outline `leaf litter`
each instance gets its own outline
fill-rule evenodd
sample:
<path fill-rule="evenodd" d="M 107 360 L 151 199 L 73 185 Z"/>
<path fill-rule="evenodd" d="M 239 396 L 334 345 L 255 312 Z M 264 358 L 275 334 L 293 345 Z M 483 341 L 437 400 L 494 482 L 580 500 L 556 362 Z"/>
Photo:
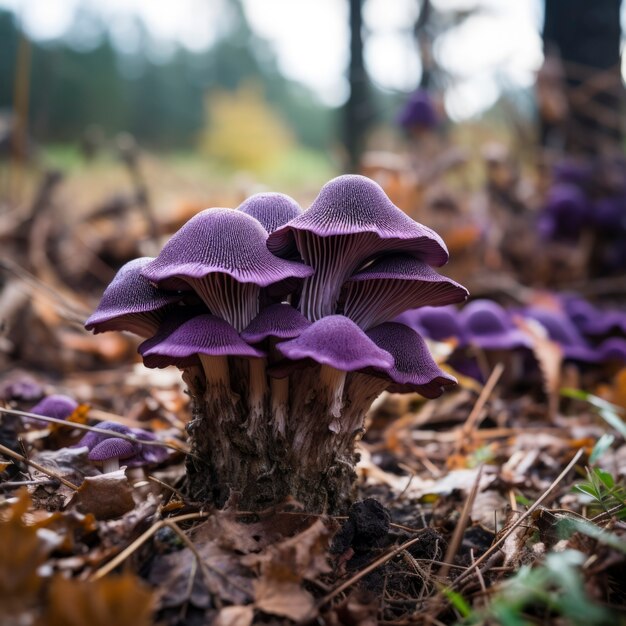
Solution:
<path fill-rule="evenodd" d="M 40 626 L 217 624 L 223 626 L 302 623 L 346 624 L 559 623 L 615 624 L 626 607 L 626 521 L 624 419 L 626 408 L 626 368 L 571 368 L 557 346 L 527 321 L 517 323 L 530 340 L 537 364 L 522 392 L 513 388 L 496 363 L 483 383 L 461 374 L 459 388 L 427 403 L 418 396 L 384 394 L 369 412 L 369 430 L 361 442 L 357 500 L 346 517 L 306 514 L 295 500 L 262 512 L 241 511 L 233 500 L 221 512 L 185 498 L 183 484 L 187 454 L 185 427 L 190 417 L 189 403 L 177 370 L 149 371 L 135 362 L 136 340 L 126 335 L 90 337 L 80 328 L 98 281 L 87 272 L 81 277 L 82 293 L 65 288 L 62 267 L 49 266 L 45 275 L 3 256 L 2 311 L 16 329 L 0 346 L 0 624 Z M 85 449 L 74 447 L 86 430 L 96 430 L 103 420 L 149 431 L 169 453 L 163 462 L 104 474 L 88 461 Z M 31 420 L 26 413 L 39 399 L 53 393 L 68 394 L 80 405 L 67 421 Z M 470 291 L 505 293 L 518 286 L 515 278 L 496 273 L 490 282 L 481 274 Z M 441 343 L 434 351 L 443 367 L 456 371 L 449 359 L 454 343 Z"/>

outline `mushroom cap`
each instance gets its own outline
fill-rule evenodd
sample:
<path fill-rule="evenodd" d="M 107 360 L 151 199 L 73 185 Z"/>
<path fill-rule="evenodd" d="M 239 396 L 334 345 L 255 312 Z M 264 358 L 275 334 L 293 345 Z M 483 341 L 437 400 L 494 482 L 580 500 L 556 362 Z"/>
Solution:
<path fill-rule="evenodd" d="M 602 342 L 598 349 L 601 355 L 603 361 L 615 361 L 623 363 L 626 363 L 626 339 L 619 337 L 613 337 Z"/>
<path fill-rule="evenodd" d="M 158 441 L 157 437 L 152 433 L 143 429 L 137 428 L 132 428 L 131 431 L 136 436 L 138 451 L 136 459 L 132 459 L 128 464 L 129 467 L 133 467 L 148 464 L 156 464 L 161 463 L 166 460 L 169 454 L 166 446 L 146 445 L 141 443 L 147 441 L 151 442 Z"/>
<path fill-rule="evenodd" d="M 564 296 L 561 300 L 566 313 L 574 324 L 582 333 L 590 335 L 603 335 L 615 329 L 620 331 L 626 334 L 626 313 L 618 310 L 603 310 L 596 307 L 589 302 L 580 297 L 574 296 Z"/>
<path fill-rule="evenodd" d="M 237 209 L 253 217 L 260 222 L 264 229 L 269 233 L 274 231 L 302 213 L 302 209 L 298 203 L 292 198 L 286 194 L 272 192 L 258 193 L 245 200 Z"/>
<path fill-rule="evenodd" d="M 92 448 L 88 455 L 89 460 L 99 462 L 105 461 L 116 458 L 121 459 L 125 459 L 133 456 L 137 453 L 138 449 L 136 445 L 128 440 L 115 437 L 111 437 L 101 441 Z"/>
<path fill-rule="evenodd" d="M 104 421 L 97 424 L 97 428 L 110 431 L 111 435 L 92 431 L 86 433 L 76 445 L 76 447 L 88 447 L 90 451 L 99 443 L 118 434 L 133 435 L 132 429 L 124 424 L 108 421 Z"/>
<path fill-rule="evenodd" d="M 64 420 L 68 418 L 79 406 L 78 402 L 69 396 L 61 394 L 53 394 L 42 399 L 30 409 L 30 412 L 47 417 Z"/>
<path fill-rule="evenodd" d="M 291 256 L 298 247 L 295 232 L 307 232 L 317 237 L 368 235 L 361 251 L 363 261 L 377 253 L 392 250 L 406 252 L 419 258 L 430 265 L 439 266 L 448 262 L 448 252 L 444 242 L 435 232 L 412 219 L 392 203 L 380 186 L 369 178 L 357 175 L 342 175 L 325 184 L 309 209 L 269 235 L 267 245 L 270 251 L 279 256 Z M 333 246 L 342 246 L 341 242 L 332 241 Z"/>
<path fill-rule="evenodd" d="M 296 309 L 290 305 L 285 303 L 278 303 L 269 306 L 264 309 L 255 317 L 241 334 L 241 338 L 249 343 L 258 343 L 269 337 L 273 337 L 283 339 L 290 339 L 298 336 L 304 330 L 311 325 L 311 322 L 306 318 Z"/>
<path fill-rule="evenodd" d="M 412 328 L 421 335 L 429 338 L 435 341 L 445 341 L 453 338 L 458 341 L 458 346 L 463 348 L 467 343 L 467 338 L 466 333 L 461 323 L 459 311 L 454 306 L 436 307 L 425 306 L 415 310 L 407 311 L 396 318 L 395 321 L 406 325 Z"/>
<path fill-rule="evenodd" d="M 480 299 L 470 303 L 460 313 L 461 322 L 470 342 L 486 350 L 495 350 L 531 347 L 531 341 L 529 337 L 516 328 L 505 309 L 493 301 Z"/>
<path fill-rule="evenodd" d="M 529 307 L 522 311 L 522 315 L 540 323 L 545 329 L 550 339 L 560 345 L 565 359 L 591 363 L 601 362 L 602 357 L 600 353 L 589 346 L 570 319 L 565 314 L 537 307 Z"/>
<path fill-rule="evenodd" d="M 373 374 L 378 376 L 382 375 L 395 383 L 387 389 L 392 392 L 403 393 L 415 391 L 428 398 L 435 398 L 440 396 L 443 391 L 443 387 L 458 383 L 454 377 L 442 371 L 435 363 L 424 340 L 417 332 L 401 323 L 393 322 L 386 322 L 367 331 L 367 335 L 376 345 L 390 353 L 395 361 L 391 367 L 383 368 L 375 368 Z"/>
<path fill-rule="evenodd" d="M 315 322 L 307 328 L 296 338 L 277 344 L 278 351 L 286 357 L 292 360 L 297 360 L 309 358 L 318 363 L 343 371 L 354 371 L 369 367 L 378 367 L 385 368 L 393 366 L 393 357 L 386 351 L 380 348 L 351 320 L 341 315 L 331 315 Z"/>
<path fill-rule="evenodd" d="M 439 117 L 435 108 L 433 100 L 429 92 L 424 89 L 416 89 L 411 95 L 400 112 L 397 118 L 398 124 L 407 129 L 416 127 L 421 128 L 432 128 L 436 127 L 439 121 Z"/>
<path fill-rule="evenodd" d="M 189 290 L 190 286 L 185 282 L 185 278 L 200 279 L 212 273 L 222 273 L 230 276 L 240 283 L 252 283 L 259 286 L 266 286 L 291 278 L 304 278 L 313 274 L 313 269 L 303 264 L 278 258 L 269 252 L 266 246 L 268 234 L 256 219 L 242 211 L 223 208 L 211 208 L 198 213 L 171 237 L 157 257 L 143 268 L 142 276 L 164 288 Z"/>
<path fill-rule="evenodd" d="M 464 301 L 468 295 L 467 290 L 451 279 L 440 275 L 425 263 L 407 254 L 395 254 L 382 257 L 350 277 L 345 286 L 346 297 L 343 314 L 352 319 L 360 326 L 367 329 L 392 319 L 404 311 L 426 305 L 439 306 Z"/>
<path fill-rule="evenodd" d="M 577 185 L 561 183 L 552 187 L 549 193 L 543 210 L 539 217 L 539 229 L 542 236 L 549 239 L 566 240 L 573 240 L 577 239 L 590 213 L 588 199 L 582 190 Z"/>
<path fill-rule="evenodd" d="M 85 328 L 98 333 L 115 330 L 128 330 L 135 333 L 136 321 L 132 317 L 142 314 L 146 314 L 146 320 L 150 320 L 150 314 L 164 309 L 181 300 L 182 296 L 176 294 L 168 293 L 154 287 L 141 274 L 141 270 L 154 259 L 150 257 L 142 257 L 131 261 L 122 266 L 106 289 L 95 311 L 85 322 Z"/>
<path fill-rule="evenodd" d="M 152 368 L 162 368 L 172 364 L 181 367 L 185 367 L 196 363 L 197 355 L 225 356 L 262 357 L 265 353 L 247 344 L 230 324 L 224 320 L 209 314 L 202 314 L 184 322 L 170 333 L 161 338 L 156 336 L 147 349 L 139 348 L 146 366 Z"/>

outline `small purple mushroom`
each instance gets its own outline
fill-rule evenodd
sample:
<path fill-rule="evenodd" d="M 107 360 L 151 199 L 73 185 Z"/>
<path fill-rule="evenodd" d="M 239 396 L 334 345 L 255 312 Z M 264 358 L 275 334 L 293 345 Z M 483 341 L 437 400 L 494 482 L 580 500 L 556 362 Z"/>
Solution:
<path fill-rule="evenodd" d="M 60 394 L 54 394 L 44 398 L 30 409 L 30 413 L 61 420 L 66 420 L 79 406 L 78 402 L 69 396 Z M 29 417 L 29 421 L 40 423 L 44 421 Z"/>
<path fill-rule="evenodd" d="M 440 275 L 423 262 L 407 254 L 397 254 L 383 257 L 349 278 L 344 287 L 343 314 L 366 330 L 392 319 L 404 311 L 426 305 L 435 306 L 446 305 L 466 300 L 468 293 L 466 289 L 451 279 Z"/>
<path fill-rule="evenodd" d="M 257 220 L 241 211 L 221 208 L 203 210 L 186 223 L 166 244 L 159 255 L 143 268 L 142 275 L 162 288 L 192 290 L 197 293 L 213 314 L 221 317 L 239 331 L 243 330 L 258 313 L 260 288 L 286 281 L 305 278 L 313 273 L 313 269 L 302 264 L 278 258 L 269 252 L 266 246 L 268 234 Z"/>
<path fill-rule="evenodd" d="M 602 360 L 601 354 L 590 347 L 571 321 L 565 314 L 537 307 L 529 307 L 522 312 L 523 316 L 539 322 L 547 333 L 549 339 L 559 344 L 565 359 L 589 363 L 596 363 Z"/>
<path fill-rule="evenodd" d="M 300 300 L 300 311 L 313 322 L 335 312 L 342 284 L 363 264 L 377 255 L 393 251 L 407 253 L 431 265 L 440 266 L 448 261 L 448 252 L 441 238 L 432 230 L 414 221 L 393 204 L 379 185 L 365 176 L 345 175 L 332 180 L 324 186 L 310 208 L 302 214 L 269 235 L 267 245 L 270 251 L 280 256 L 291 257 L 297 249 L 306 264 L 315 269 L 314 275 L 305 279 Z"/>
<path fill-rule="evenodd" d="M 443 391 L 443 387 L 456 384 L 456 379 L 439 368 L 434 361 L 423 338 L 411 328 L 396 322 L 386 322 L 367 331 L 367 336 L 378 346 L 392 355 L 394 360 L 393 366 L 384 368 L 372 368 L 375 375 L 382 376 L 388 379 L 393 383 L 388 387 L 388 391 L 398 393 L 417 392 L 427 398 L 435 398 L 440 396 Z"/>
<path fill-rule="evenodd" d="M 289 196 L 281 193 L 257 193 L 244 201 L 237 209 L 253 217 L 259 222 L 269 234 L 274 231 L 302 213 L 302 209 L 296 201 Z"/>
<path fill-rule="evenodd" d="M 485 350 L 509 350 L 517 348 L 530 348 L 532 344 L 530 339 L 515 326 L 504 308 L 491 300 L 475 300 L 469 304 L 461 311 L 460 315 L 463 327 L 468 336 L 469 342 Z"/>
<path fill-rule="evenodd" d="M 324 401 L 333 417 L 339 418 L 341 412 L 343 391 L 347 372 L 360 370 L 369 367 L 387 368 L 393 366 L 393 358 L 388 352 L 380 348 L 351 320 L 341 315 L 331 315 L 315 322 L 296 338 L 277 345 L 278 351 L 288 358 L 294 360 L 309 358 L 320 364 L 319 384 L 325 397 Z"/>
<path fill-rule="evenodd" d="M 418 309 L 407 311 L 397 317 L 394 321 L 404 324 L 412 328 L 421 335 L 435 341 L 446 341 L 451 339 L 455 339 L 459 348 L 463 347 L 467 345 L 467 338 L 466 333 L 461 323 L 459 311 L 454 306 L 436 307 L 425 306 Z"/>
<path fill-rule="evenodd" d="M 111 283 L 106 289 L 96 310 L 85 323 L 85 328 L 97 334 L 108 331 L 130 331 L 144 338 L 151 336 L 156 330 L 165 313 L 181 300 L 182 296 L 165 292 L 152 286 L 140 273 L 143 268 L 154 259 L 150 257 L 143 257 L 128 262 L 119 270 Z"/>
<path fill-rule="evenodd" d="M 577 241 L 590 213 L 589 201 L 583 191 L 578 186 L 563 183 L 554 186 L 550 191 L 545 205 L 539 217 L 539 231 L 541 236 L 547 239 L 573 242 Z"/>
<path fill-rule="evenodd" d="M 110 437 L 101 441 L 92 448 L 88 455 L 89 460 L 96 462 L 101 463 L 103 468 L 103 473 L 109 473 L 120 469 L 120 460 L 127 459 L 136 455 L 138 451 L 138 447 L 133 443 L 125 439 L 114 437 Z"/>
<path fill-rule="evenodd" d="M 430 93 L 424 89 L 417 89 L 409 98 L 398 116 L 397 120 L 399 125 L 408 130 L 416 129 L 421 130 L 434 128 L 438 125 L 439 117 L 436 110 Z"/>
<path fill-rule="evenodd" d="M 618 310 L 601 310 L 582 298 L 572 295 L 561 297 L 561 301 L 566 313 L 579 331 L 586 335 L 604 335 L 614 330 L 618 330 L 626 334 L 626 313 Z"/>
<path fill-rule="evenodd" d="M 598 349 L 602 359 L 605 362 L 626 363 L 626 339 L 619 337 L 612 337 L 602 342 Z"/>

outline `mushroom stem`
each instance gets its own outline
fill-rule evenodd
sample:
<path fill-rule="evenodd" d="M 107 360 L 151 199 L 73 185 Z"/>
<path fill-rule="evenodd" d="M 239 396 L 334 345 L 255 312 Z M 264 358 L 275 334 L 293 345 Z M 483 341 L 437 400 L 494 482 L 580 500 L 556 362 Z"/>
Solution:
<path fill-rule="evenodd" d="M 322 365 L 320 371 L 320 375 L 319 379 L 320 385 L 326 394 L 328 405 L 328 412 L 335 418 L 328 427 L 334 432 L 339 432 L 339 424 L 335 421 L 340 417 L 343 404 L 342 399 L 346 375 L 345 371 L 338 370 L 328 365 Z"/>
<path fill-rule="evenodd" d="M 273 428 L 276 434 L 281 436 L 285 436 L 288 416 L 289 404 L 289 377 L 283 378 L 273 378 L 270 380 L 271 402 L 272 422 Z"/>
<path fill-rule="evenodd" d="M 248 358 L 249 368 L 249 382 L 248 405 L 249 410 L 248 425 L 248 429 L 249 433 L 253 433 L 258 427 L 263 417 L 264 411 L 264 399 L 267 391 L 266 370 L 266 360 L 262 358 Z"/>
<path fill-rule="evenodd" d="M 113 458 L 109 459 L 103 461 L 103 473 L 109 473 L 120 470 L 119 460 L 118 456 Z"/>
<path fill-rule="evenodd" d="M 198 354 L 206 377 L 206 386 L 207 392 L 219 388 L 229 389 L 229 369 L 227 356 L 215 356 L 203 354 Z"/>

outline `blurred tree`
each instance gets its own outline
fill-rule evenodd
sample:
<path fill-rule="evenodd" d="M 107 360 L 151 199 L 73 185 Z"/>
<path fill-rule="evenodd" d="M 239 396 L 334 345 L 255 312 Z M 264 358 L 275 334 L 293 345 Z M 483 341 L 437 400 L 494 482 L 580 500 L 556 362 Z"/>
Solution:
<path fill-rule="evenodd" d="M 270 168 L 293 147 L 293 138 L 290 130 L 265 99 L 261 87 L 248 83 L 242 85 L 235 91 L 221 90 L 212 92 L 206 99 L 206 119 L 207 127 L 201 138 L 200 148 L 202 152 L 237 170 L 244 170 L 258 172 Z"/>
<path fill-rule="evenodd" d="M 280 75 L 273 51 L 249 26 L 239 0 L 229 0 L 232 11 L 226 28 L 214 45 L 205 51 L 197 52 L 180 47 L 169 56 L 156 61 L 149 53 L 159 45 L 141 24 L 137 27 L 137 50 L 131 54 L 117 49 L 106 24 L 85 5 L 78 12 L 71 27 L 62 39 L 46 42 L 32 41 L 32 54 L 30 123 L 36 139 L 45 142 L 77 142 L 86 128 L 95 124 L 108 136 L 124 130 L 133 133 L 142 143 L 154 147 L 181 148 L 194 146 L 204 124 L 204 94 L 211 88 L 234 90 L 252 78 L 262 87 L 267 99 L 302 143 L 316 149 L 325 149 L 333 140 L 334 112 L 321 104 L 307 88 Z M 10 110 L 13 105 L 19 28 L 12 13 L 0 10 L 0 109 Z"/>
<path fill-rule="evenodd" d="M 621 0 L 545 0 L 545 16 L 543 37 L 546 60 L 538 85 L 543 130 L 542 135 L 544 143 L 561 145 L 569 152 L 588 154 L 600 154 L 621 149 L 623 88 L 621 79 L 620 56 L 621 33 L 620 22 Z M 561 79 L 567 108 L 545 106 L 556 100 L 542 97 L 551 88 Z"/>
<path fill-rule="evenodd" d="M 363 37 L 362 0 L 349 0 L 350 38 L 350 56 L 348 72 L 350 91 L 348 99 L 344 108 L 344 137 L 345 145 L 348 155 L 348 164 L 351 171 L 357 171 L 368 124 L 371 120 L 371 111 L 369 99 L 368 80 L 363 58 Z"/>

